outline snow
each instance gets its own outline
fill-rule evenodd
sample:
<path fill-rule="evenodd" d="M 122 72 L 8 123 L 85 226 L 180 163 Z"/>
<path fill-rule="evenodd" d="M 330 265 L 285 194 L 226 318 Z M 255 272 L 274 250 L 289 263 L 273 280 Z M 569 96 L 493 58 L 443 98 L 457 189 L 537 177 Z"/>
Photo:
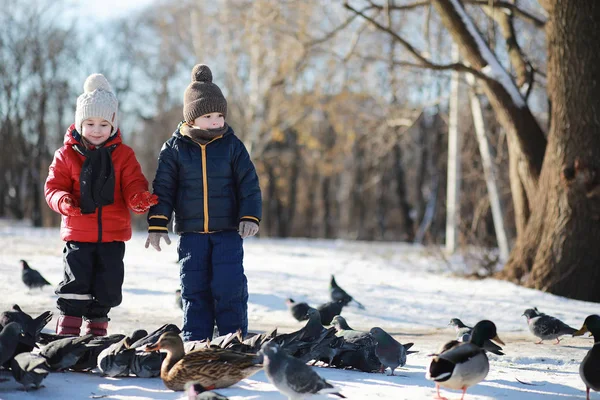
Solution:
<path fill-rule="evenodd" d="M 464 23 L 467 29 L 475 41 L 479 49 L 479 52 L 487 64 L 481 71 L 484 74 L 490 78 L 499 82 L 505 89 L 511 97 L 516 107 L 520 108 L 525 107 L 526 103 L 518 88 L 509 74 L 501 65 L 475 26 L 472 20 L 467 14 L 462 4 L 457 0 L 449 0 Z"/>
<path fill-rule="evenodd" d="M 276 327 L 282 332 L 298 329 L 304 324 L 294 321 L 283 302 L 288 297 L 316 306 L 329 300 L 328 285 L 331 274 L 335 274 L 338 284 L 364 304 L 366 311 L 351 305 L 341 312 L 354 329 L 366 330 L 378 325 L 403 342 L 414 342 L 417 353 L 409 356 L 406 366 L 396 370 L 397 377 L 314 366 L 317 372 L 340 389 L 342 394 L 355 399 L 431 399 L 435 393 L 434 385 L 424 378 L 429 356 L 445 342 L 454 338 L 454 332 L 447 324 L 453 316 L 471 325 L 482 319 L 490 319 L 496 323 L 500 337 L 506 344 L 504 357 L 490 355 L 490 372 L 486 380 L 467 391 L 466 399 L 564 399 L 585 398 L 585 387 L 578 374 L 579 363 L 593 343 L 589 337 L 564 338 L 559 346 L 548 342 L 537 346 L 521 314 L 527 308 L 537 306 L 541 311 L 555 316 L 578 329 L 587 315 L 599 312 L 596 304 L 572 300 L 494 280 L 468 280 L 457 277 L 449 272 L 463 270 L 465 265 L 460 256 L 449 257 L 450 266 L 430 249 L 403 243 L 375 243 L 328 240 L 293 239 L 285 240 L 254 238 L 245 241 L 245 267 L 249 283 L 249 318 L 251 331 L 263 331 Z M 173 303 L 179 277 L 175 243 L 159 252 L 144 248 L 145 233 L 136 233 L 127 246 L 123 304 L 111 311 L 109 332 L 129 334 L 139 326 L 152 331 L 164 323 L 181 323 L 182 312 Z M 0 310 L 9 309 L 15 302 L 35 317 L 44 310 L 55 310 L 56 297 L 52 288 L 28 291 L 20 280 L 19 259 L 25 259 L 52 283 L 57 284 L 62 278 L 62 246 L 57 229 L 36 229 L 0 222 Z M 24 392 L 5 370 L 0 376 L 9 380 L 0 384 L 0 399 L 66 399 L 97 398 L 134 400 L 149 399 L 182 399 L 184 395 L 166 389 L 159 378 L 104 378 L 98 373 L 52 372 L 38 391 Z M 252 377 L 219 392 L 231 399 L 284 399 L 261 371 Z M 441 394 L 453 399 L 460 399 L 460 392 L 441 389 Z M 57 315 L 45 330 L 52 333 Z M 600 394 L 593 393 L 592 398 L 600 399 Z"/>

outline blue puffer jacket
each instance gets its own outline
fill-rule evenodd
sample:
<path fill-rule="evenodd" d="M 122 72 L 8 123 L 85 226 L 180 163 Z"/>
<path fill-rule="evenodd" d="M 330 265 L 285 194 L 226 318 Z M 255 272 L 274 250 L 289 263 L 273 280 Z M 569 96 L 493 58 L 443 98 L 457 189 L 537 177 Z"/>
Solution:
<path fill-rule="evenodd" d="M 159 203 L 151 208 L 148 215 L 149 232 L 167 232 L 167 225 L 174 211 L 175 219 L 174 231 L 178 234 L 186 232 L 211 232 L 225 230 L 237 230 L 240 222 L 245 219 L 259 224 L 262 211 L 262 203 L 258 177 L 254 166 L 244 145 L 230 128 L 222 135 L 205 144 L 201 144 L 182 134 L 179 126 L 171 138 L 163 145 L 159 155 L 157 172 L 153 184 L 153 190 L 159 199 Z"/>

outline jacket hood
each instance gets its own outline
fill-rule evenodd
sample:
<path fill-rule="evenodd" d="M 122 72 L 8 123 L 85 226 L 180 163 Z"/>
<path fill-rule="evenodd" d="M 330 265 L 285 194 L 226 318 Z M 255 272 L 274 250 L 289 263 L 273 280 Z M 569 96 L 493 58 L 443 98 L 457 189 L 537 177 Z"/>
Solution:
<path fill-rule="evenodd" d="M 69 145 L 82 144 L 82 137 L 80 133 L 76 131 L 75 124 L 72 124 L 67 130 L 65 134 L 63 144 L 65 145 Z M 116 133 L 111 136 L 104 144 L 118 144 L 122 143 L 122 138 L 121 133 L 119 128 Z"/>

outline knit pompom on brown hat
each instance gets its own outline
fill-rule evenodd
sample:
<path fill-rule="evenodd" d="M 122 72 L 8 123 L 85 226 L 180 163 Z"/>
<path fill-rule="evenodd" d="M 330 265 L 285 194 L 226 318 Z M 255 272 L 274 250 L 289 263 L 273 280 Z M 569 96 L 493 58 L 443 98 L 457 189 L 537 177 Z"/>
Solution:
<path fill-rule="evenodd" d="M 209 67 L 203 64 L 196 64 L 192 70 L 191 78 L 192 82 L 187 87 L 184 94 L 184 100 L 183 115 L 186 122 L 190 124 L 197 118 L 203 115 L 215 112 L 221 113 L 226 119 L 227 109 L 227 102 L 220 89 L 216 84 L 212 83 L 212 73 Z"/>
<path fill-rule="evenodd" d="M 118 101 L 107 79 L 101 74 L 93 74 L 88 77 L 84 83 L 84 93 L 79 96 L 77 100 L 75 119 L 76 130 L 81 133 L 83 121 L 90 118 L 101 118 L 109 122 L 113 128 L 111 136 L 117 132 L 118 126 Z"/>

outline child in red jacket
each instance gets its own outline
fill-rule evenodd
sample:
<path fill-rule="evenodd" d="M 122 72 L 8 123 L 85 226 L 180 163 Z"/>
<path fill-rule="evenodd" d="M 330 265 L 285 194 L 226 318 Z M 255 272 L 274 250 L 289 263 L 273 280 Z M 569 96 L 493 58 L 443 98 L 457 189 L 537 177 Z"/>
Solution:
<path fill-rule="evenodd" d="M 64 145 L 56 151 L 45 185 L 45 197 L 50 208 L 62 215 L 61 237 L 66 243 L 63 253 L 64 277 L 56 290 L 58 296 L 57 307 L 61 311 L 56 330 L 57 334 L 79 335 L 83 317 L 86 321 L 85 332 L 104 337 L 107 332 L 109 310 L 121 303 L 124 274 L 124 263 L 125 241 L 130 240 L 132 232 L 129 209 L 139 214 L 144 213 L 159 200 L 148 191 L 148 184 L 132 149 L 123 143 L 117 122 L 118 102 L 106 78 L 99 73 L 87 77 L 84 86 L 84 93 L 78 96 L 74 124 L 69 127 L 64 138 Z"/>

